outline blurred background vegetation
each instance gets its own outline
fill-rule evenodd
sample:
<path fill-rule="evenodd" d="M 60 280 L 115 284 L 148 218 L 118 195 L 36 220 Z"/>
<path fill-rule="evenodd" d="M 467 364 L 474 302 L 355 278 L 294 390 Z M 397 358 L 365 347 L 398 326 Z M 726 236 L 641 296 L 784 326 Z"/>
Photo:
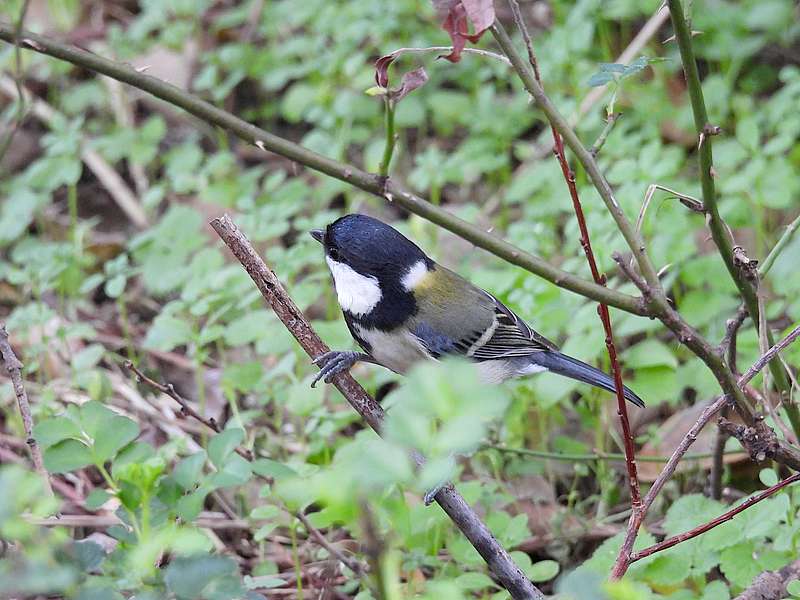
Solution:
<path fill-rule="evenodd" d="M 61 595 L 80 598 L 319 597 L 505 597 L 478 555 L 437 506 L 423 507 L 419 492 L 450 476 L 519 564 L 547 592 L 578 600 L 603 597 L 723 600 L 735 596 L 761 571 L 782 567 L 798 556 L 800 492 L 784 492 L 712 533 L 635 564 L 623 584 L 600 589 L 619 545 L 629 506 L 621 461 L 614 402 L 609 394 L 546 375 L 484 390 L 460 364 L 423 367 L 393 391 L 396 374 L 362 365 L 353 374 L 391 408 L 386 442 L 378 439 L 329 385 L 310 389 L 313 367 L 206 224 L 227 211 L 250 237 L 330 347 L 351 347 L 318 245 L 304 233 L 350 211 L 367 212 L 391 222 L 443 263 L 490 290 L 569 354 L 608 368 L 596 305 L 509 265 L 378 199 L 240 141 L 134 89 L 29 51 L 0 47 L 0 103 L 4 141 L 14 131 L 0 165 L 0 310 L 21 360 L 47 466 L 55 475 L 58 502 L 48 499 L 27 463 L 24 433 L 9 380 L 0 377 L 0 596 Z M 24 26 L 143 69 L 250 121 L 331 157 L 376 171 L 384 148 L 383 104 L 364 92 L 374 84 L 374 60 L 400 47 L 448 45 L 429 1 L 30 0 Z M 457 65 L 426 55 L 405 55 L 391 67 L 399 73 L 424 64 L 431 80 L 398 104 L 398 142 L 391 177 L 457 214 L 574 273 L 590 278 L 564 182 L 547 145 L 549 131 L 507 65 L 468 53 Z M 724 130 L 714 144 L 720 210 L 750 257 L 763 259 L 800 210 L 800 19 L 791 0 L 689 3 L 710 120 Z M 699 197 L 693 128 L 680 63 L 668 23 L 641 50 L 649 66 L 611 86 L 576 122 L 587 146 L 600 134 L 612 92 L 620 117 L 598 157 L 625 211 L 634 220 L 652 183 Z M 603 63 L 613 63 L 661 3 L 657 0 L 522 1 L 548 92 L 563 114 L 576 114 Z M 631 413 L 641 456 L 668 456 L 705 402 L 719 392 L 713 376 L 654 321 L 612 311 L 627 382 L 649 405 Z M 641 228 L 670 295 L 689 322 L 717 341 L 738 306 L 737 295 L 702 220 L 664 192 L 656 192 Z M 708 472 L 715 433 L 709 430 L 663 494 L 639 543 L 686 530 L 724 511 L 724 503 L 708 498 Z M 767 316 L 777 336 L 800 319 L 799 235 L 776 260 L 765 283 Z M 576 174 L 597 258 L 615 287 L 635 294 L 609 257 L 625 245 L 583 171 Z M 226 430 L 215 437 L 179 415 L 171 400 L 137 383 L 121 366 L 127 358 L 159 381 L 167 381 Z M 728 502 L 778 480 L 776 469 L 757 470 L 729 441 L 724 482 Z M 292 514 L 300 509 L 337 549 L 365 566 L 378 556 L 383 584 L 341 565 Z M 740 369 L 758 357 L 758 340 L 749 321 L 738 338 Z M 421 448 L 432 460 L 422 473 L 414 474 L 406 449 Z M 24 2 L 5 0 L 0 19 L 16 24 Z M 56 510 L 87 519 L 55 528 L 46 518 Z M 15 78 L 31 93 L 20 122 Z M 641 479 L 652 482 L 661 465 L 643 461 Z M 258 457 L 251 465 L 232 450 L 241 443 Z M 783 355 L 790 366 L 800 363 L 800 346 Z M 496 4 L 501 21 L 511 20 L 503 1 Z"/>

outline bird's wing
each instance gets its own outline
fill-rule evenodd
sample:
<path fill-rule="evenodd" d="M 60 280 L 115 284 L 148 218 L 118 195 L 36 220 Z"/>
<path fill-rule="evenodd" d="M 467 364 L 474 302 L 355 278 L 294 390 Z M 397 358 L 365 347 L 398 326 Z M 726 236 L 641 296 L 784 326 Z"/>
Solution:
<path fill-rule="evenodd" d="M 491 300 L 494 309 L 493 326 L 467 353 L 468 356 L 478 361 L 529 355 L 534 352 L 558 349 L 556 345 L 535 331 L 516 314 L 493 296 L 484 292 Z"/>
<path fill-rule="evenodd" d="M 414 292 L 419 308 L 418 315 L 425 315 L 411 320 L 410 329 L 432 356 L 438 357 L 444 354 L 459 354 L 478 361 L 529 355 L 534 352 L 546 350 L 557 350 L 557 346 L 533 330 L 517 315 L 488 292 L 476 287 L 453 272 L 436 264 L 437 276 L 435 285 Z"/>

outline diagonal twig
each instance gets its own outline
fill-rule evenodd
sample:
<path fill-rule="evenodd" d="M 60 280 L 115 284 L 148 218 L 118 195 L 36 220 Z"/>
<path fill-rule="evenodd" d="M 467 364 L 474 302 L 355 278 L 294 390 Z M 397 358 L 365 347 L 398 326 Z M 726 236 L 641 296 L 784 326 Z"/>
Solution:
<path fill-rule="evenodd" d="M 42 479 L 45 491 L 50 496 L 54 496 L 48 473 L 44 466 L 41 450 L 33 434 L 34 425 L 27 393 L 25 389 L 21 372 L 23 365 L 14 352 L 9 340 L 9 336 L 4 322 L 0 321 L 0 355 L 11 380 L 25 431 L 27 445 L 36 471 Z"/>

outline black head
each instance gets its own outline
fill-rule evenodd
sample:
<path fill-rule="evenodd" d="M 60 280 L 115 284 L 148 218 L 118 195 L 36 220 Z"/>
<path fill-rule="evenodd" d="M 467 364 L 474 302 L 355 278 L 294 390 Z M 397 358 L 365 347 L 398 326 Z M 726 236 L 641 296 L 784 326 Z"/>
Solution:
<path fill-rule="evenodd" d="M 422 260 L 429 266 L 432 262 L 419 247 L 395 229 L 379 220 L 362 214 L 350 214 L 342 217 L 327 226 L 326 230 L 313 230 L 309 234 L 323 244 L 326 256 L 335 262 L 345 264 L 361 275 L 373 276 L 383 283 L 401 277 L 411 267 Z"/>

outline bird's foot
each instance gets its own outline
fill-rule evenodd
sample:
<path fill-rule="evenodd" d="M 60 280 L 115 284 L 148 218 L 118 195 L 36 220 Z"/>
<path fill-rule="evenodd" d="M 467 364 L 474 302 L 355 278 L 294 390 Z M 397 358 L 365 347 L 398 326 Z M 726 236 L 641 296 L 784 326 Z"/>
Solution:
<path fill-rule="evenodd" d="M 331 383 L 333 377 L 338 374 L 348 370 L 356 363 L 363 360 L 367 356 L 362 353 L 354 351 L 329 351 L 315 358 L 312 362 L 320 367 L 320 371 L 311 382 L 312 389 L 320 379 L 324 379 L 324 383 Z"/>

